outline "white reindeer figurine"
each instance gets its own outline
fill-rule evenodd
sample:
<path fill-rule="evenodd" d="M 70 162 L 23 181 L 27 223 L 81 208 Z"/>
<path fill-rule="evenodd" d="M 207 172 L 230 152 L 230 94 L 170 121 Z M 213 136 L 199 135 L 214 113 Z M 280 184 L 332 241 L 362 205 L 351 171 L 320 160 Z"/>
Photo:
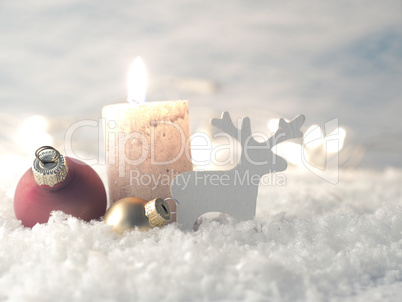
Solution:
<path fill-rule="evenodd" d="M 227 171 L 195 171 L 179 174 L 173 181 L 171 185 L 171 195 L 178 202 L 177 215 L 177 221 L 180 228 L 189 230 L 193 228 L 198 217 L 209 212 L 222 212 L 230 215 L 239 220 L 250 220 L 255 216 L 259 181 L 265 174 L 282 171 L 287 168 L 287 162 L 281 157 L 276 155 L 271 151 L 272 147 L 281 142 L 302 136 L 300 129 L 305 119 L 304 115 L 300 115 L 288 123 L 282 117 L 279 122 L 279 127 L 275 134 L 264 142 L 259 142 L 254 139 L 251 132 L 250 118 L 244 117 L 241 129 L 237 129 L 233 123 L 228 112 L 224 112 L 221 119 L 215 118 L 210 122 L 235 139 L 241 144 L 242 152 L 240 159 L 236 167 Z"/>

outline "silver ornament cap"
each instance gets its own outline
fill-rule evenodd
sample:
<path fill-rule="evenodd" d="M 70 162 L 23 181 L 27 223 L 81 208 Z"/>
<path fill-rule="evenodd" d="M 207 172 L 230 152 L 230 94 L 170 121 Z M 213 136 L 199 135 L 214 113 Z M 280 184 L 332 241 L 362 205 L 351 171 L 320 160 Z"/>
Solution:
<path fill-rule="evenodd" d="M 34 178 L 38 185 L 46 185 L 52 187 L 59 183 L 63 182 L 66 178 L 68 173 L 68 167 L 64 156 L 59 153 L 56 149 L 50 146 L 42 146 L 36 150 L 35 155 L 36 157 L 33 163 L 32 169 Z"/>

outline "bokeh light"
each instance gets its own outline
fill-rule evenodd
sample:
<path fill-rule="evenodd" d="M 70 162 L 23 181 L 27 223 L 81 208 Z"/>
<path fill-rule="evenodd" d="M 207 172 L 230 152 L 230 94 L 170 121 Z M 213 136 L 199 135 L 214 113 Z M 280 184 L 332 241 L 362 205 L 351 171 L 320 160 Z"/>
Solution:
<path fill-rule="evenodd" d="M 37 148 L 41 146 L 53 144 L 53 139 L 51 135 L 47 133 L 47 129 L 48 123 L 45 117 L 38 115 L 34 115 L 25 120 L 18 132 L 16 136 L 16 141 L 25 152 L 28 155 L 32 156 Z"/>

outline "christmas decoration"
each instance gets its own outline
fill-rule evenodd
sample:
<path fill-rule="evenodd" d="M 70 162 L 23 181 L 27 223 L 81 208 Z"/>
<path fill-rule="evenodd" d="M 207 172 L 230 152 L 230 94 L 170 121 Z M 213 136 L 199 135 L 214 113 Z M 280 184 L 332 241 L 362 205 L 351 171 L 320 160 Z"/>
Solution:
<path fill-rule="evenodd" d="M 169 208 L 165 200 L 160 197 L 150 201 L 136 197 L 128 197 L 119 200 L 112 205 L 106 212 L 104 219 L 107 224 L 113 226 L 113 230 L 119 233 L 136 228 L 138 228 L 143 231 L 153 227 L 166 225 L 170 221 L 171 215 Z"/>
<path fill-rule="evenodd" d="M 274 146 L 286 140 L 302 137 L 300 129 L 306 117 L 300 115 L 288 123 L 284 119 L 280 119 L 278 129 L 275 134 L 264 142 L 259 142 L 254 139 L 251 132 L 250 118 L 244 117 L 241 129 L 236 128 L 232 121 L 228 112 L 224 112 L 220 119 L 216 118 L 212 120 L 211 124 L 222 130 L 240 143 L 242 147 L 242 153 L 238 164 L 234 169 L 227 171 L 197 171 L 181 173 L 171 183 L 171 195 L 179 204 L 177 211 L 177 221 L 180 228 L 185 229 L 192 229 L 198 217 L 209 212 L 221 212 L 226 213 L 240 220 L 251 220 L 255 215 L 259 181 L 267 173 L 283 171 L 287 168 L 287 161 L 271 151 Z"/>
<path fill-rule="evenodd" d="M 38 223 L 46 223 L 52 211 L 59 210 L 87 221 L 100 218 L 104 215 L 107 204 L 107 199 L 105 189 L 101 180 L 97 174 L 91 167 L 79 160 L 65 157 L 52 147 L 48 146 L 43 146 L 36 151 L 36 157 L 31 168 L 23 175 L 18 184 L 15 192 L 14 201 L 14 208 L 17 219 L 21 220 L 24 227 L 31 227 Z"/>
<path fill-rule="evenodd" d="M 105 151 L 107 167 L 109 200 L 111 204 L 125 197 L 136 196 L 150 201 L 156 196 L 163 198 L 170 197 L 170 183 L 174 174 L 193 170 L 189 149 L 190 135 L 188 102 L 184 100 L 168 101 L 145 101 L 146 87 L 146 71 L 142 60 L 138 56 L 130 69 L 127 85 L 127 102 L 105 106 L 102 110 L 102 115 L 105 121 Z M 158 179 L 157 183 L 141 181 L 144 179 Z M 166 178 L 170 181 L 159 181 Z"/>

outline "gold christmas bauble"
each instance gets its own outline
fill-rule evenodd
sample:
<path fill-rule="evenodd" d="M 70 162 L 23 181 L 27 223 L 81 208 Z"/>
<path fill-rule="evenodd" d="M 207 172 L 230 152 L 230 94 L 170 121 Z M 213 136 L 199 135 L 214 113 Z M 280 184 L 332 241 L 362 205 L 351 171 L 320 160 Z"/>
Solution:
<path fill-rule="evenodd" d="M 148 202 L 147 200 L 135 197 L 128 197 L 119 200 L 112 205 L 107 211 L 104 217 L 105 223 L 114 227 L 111 229 L 117 232 L 122 233 L 127 230 L 133 229 L 137 227 L 141 230 L 148 230 L 151 226 L 145 214 L 145 206 Z"/>
<path fill-rule="evenodd" d="M 109 225 L 113 226 L 112 230 L 121 233 L 127 230 L 138 228 L 143 231 L 145 231 L 155 226 L 162 226 L 168 223 L 172 217 L 165 199 L 159 198 L 149 201 L 136 197 L 128 197 L 119 200 L 112 205 L 107 211 L 104 217 L 104 221 Z"/>

